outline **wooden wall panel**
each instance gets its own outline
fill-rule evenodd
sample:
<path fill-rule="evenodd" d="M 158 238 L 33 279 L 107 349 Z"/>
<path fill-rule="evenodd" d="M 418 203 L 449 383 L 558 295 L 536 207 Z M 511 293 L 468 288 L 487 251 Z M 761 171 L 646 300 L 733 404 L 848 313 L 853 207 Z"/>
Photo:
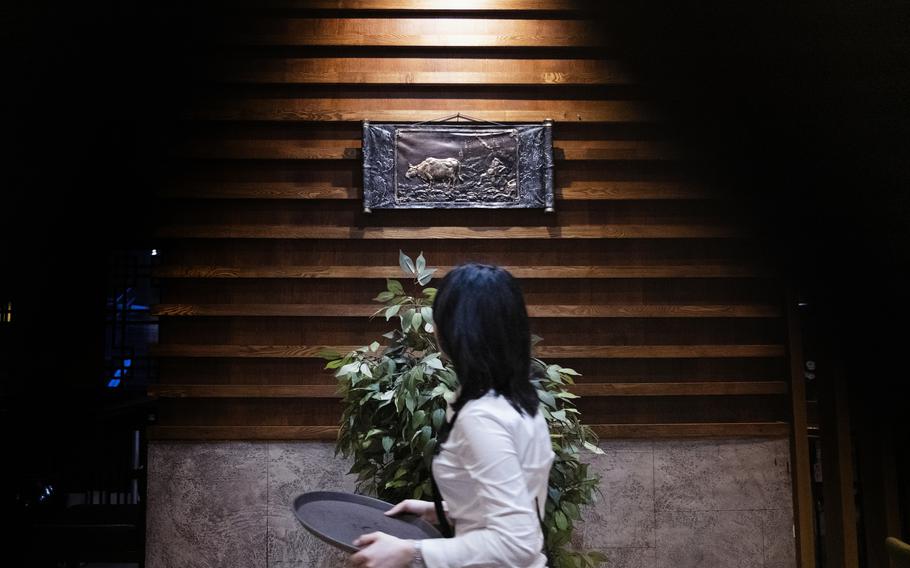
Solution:
<path fill-rule="evenodd" d="M 350 348 L 371 342 L 389 328 L 383 318 L 368 319 L 384 277 L 398 277 L 397 251 L 424 252 L 439 273 L 468 260 L 503 264 L 519 278 L 529 305 L 533 331 L 544 338 L 537 354 L 583 372 L 575 388 L 585 421 L 606 437 L 786 436 L 789 431 L 788 334 L 781 283 L 734 204 L 736 188 L 714 187 L 699 175 L 707 166 L 669 136 L 671 130 L 624 67 L 620 53 L 590 25 L 583 4 L 558 0 L 472 0 L 455 4 L 424 0 L 286 0 L 228 14 L 222 36 L 187 55 L 195 77 L 182 112 L 184 135 L 171 141 L 170 177 L 160 188 L 163 204 L 156 233 L 162 262 L 154 271 L 161 287 L 159 346 L 161 383 L 149 389 L 159 400 L 158 423 L 149 434 L 160 439 L 334 439 L 340 411 L 335 382 L 316 355 L 323 346 Z M 554 119 L 556 214 L 533 210 L 381 211 L 365 215 L 361 206 L 360 137 L 362 120 L 422 121 L 458 113 L 499 122 Z"/>

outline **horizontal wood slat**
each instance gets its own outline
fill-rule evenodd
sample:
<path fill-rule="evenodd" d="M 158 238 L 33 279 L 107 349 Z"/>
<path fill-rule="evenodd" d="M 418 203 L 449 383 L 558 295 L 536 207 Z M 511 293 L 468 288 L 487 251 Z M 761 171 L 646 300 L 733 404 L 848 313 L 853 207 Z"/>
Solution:
<path fill-rule="evenodd" d="M 783 438 L 789 436 L 790 428 L 789 423 L 781 422 L 768 422 L 766 423 L 688 423 L 666 424 L 595 424 L 591 427 L 598 436 L 606 439 L 613 438 L 641 438 L 645 439 L 735 437 L 766 437 Z"/>
<path fill-rule="evenodd" d="M 742 395 L 762 395 L 785 394 L 787 390 L 787 384 L 782 381 L 709 381 L 705 382 L 662 382 L 658 383 L 650 382 L 626 383 L 578 383 L 569 387 L 569 391 L 580 396 L 592 397 L 615 396 L 719 396 Z"/>
<path fill-rule="evenodd" d="M 526 279 L 650 279 L 673 278 L 750 278 L 772 276 L 772 271 L 760 267 L 744 265 L 665 265 L 656 266 L 502 266 L 517 278 Z M 324 278 L 333 279 L 366 278 L 402 278 L 401 268 L 397 266 L 251 266 L 209 266 L 205 265 L 179 266 L 160 265 L 152 268 L 153 276 L 159 278 L 271 278 L 294 279 Z M 434 276 L 440 277 L 450 271 L 452 267 L 439 267 Z"/>
<path fill-rule="evenodd" d="M 500 263 L 523 283 L 536 333 L 548 339 L 535 347 L 535 356 L 573 366 L 585 375 L 572 389 L 585 420 L 599 435 L 612 438 L 786 437 L 786 350 L 776 272 L 768 267 L 740 208 L 726 208 L 737 192 L 695 181 L 704 157 L 673 141 L 676 130 L 610 46 L 611 36 L 592 24 L 600 3 L 570 0 L 264 0 L 254 7 L 211 4 L 219 25 L 183 47 L 194 94 L 178 110 L 182 131 L 166 142 L 174 168 L 157 192 L 165 199 L 155 230 L 163 253 L 152 272 L 162 286 L 161 303 L 151 309 L 161 320 L 161 343 L 151 349 L 160 362 L 161 383 L 148 388 L 157 401 L 159 422 L 148 429 L 151 440 L 335 440 L 341 407 L 334 379 L 318 355 L 326 349 L 346 353 L 373 339 L 384 322 L 365 319 L 383 306 L 370 302 L 383 278 L 405 278 L 386 250 L 385 239 L 440 262 L 435 278 L 468 260 Z M 457 114 L 503 123 L 554 120 L 554 216 L 535 210 L 437 212 L 432 219 L 414 212 L 361 212 L 361 121 L 416 123 Z"/>
<path fill-rule="evenodd" d="M 338 426 L 181 426 L 151 425 L 146 428 L 149 440 L 314 440 L 327 441 L 336 439 L 339 430 Z"/>
<path fill-rule="evenodd" d="M 482 11 L 486 10 L 501 11 L 577 11 L 595 6 L 588 0 L 463 0 L 455 3 L 450 0 L 269 0 L 264 4 L 270 8 L 296 9 L 349 10 L 402 10 L 417 11 L 422 10 L 456 12 L 461 11 Z"/>
<path fill-rule="evenodd" d="M 244 22 L 225 40 L 233 45 L 307 46 L 460 47 L 592 47 L 604 45 L 604 36 L 583 19 L 435 18 L 297 18 L 263 19 Z"/>
<path fill-rule="evenodd" d="M 786 351 L 783 345 L 720 345 L 570 345 L 537 347 L 534 352 L 538 357 L 575 359 L 602 358 L 763 358 L 784 356 Z M 359 348 L 363 345 L 266 345 L 158 344 L 151 347 L 152 355 L 159 357 L 220 357 L 243 358 L 318 358 L 320 352 L 326 349 L 341 353 L 345 353 Z"/>
<path fill-rule="evenodd" d="M 159 196 L 166 198 L 219 199 L 362 199 L 362 187 L 340 187 L 327 182 L 320 183 L 268 182 L 251 183 L 233 182 L 208 182 L 168 186 L 159 191 Z M 600 182 L 576 182 L 563 186 L 557 185 L 554 191 L 557 199 L 566 200 L 673 200 L 702 199 L 711 197 L 710 193 L 698 185 L 679 182 L 619 181 Z"/>
<path fill-rule="evenodd" d="M 478 119 L 499 122 L 539 122 L 549 118 L 556 121 L 605 123 L 622 122 L 656 122 L 658 118 L 655 112 L 637 101 L 617 100 L 579 100 L 448 98 L 361 98 L 229 99 L 218 98 L 206 102 L 182 114 L 184 119 L 231 121 L 295 121 L 299 122 L 334 121 L 360 122 L 364 120 L 406 122 L 434 120 L 460 112 Z"/>
<path fill-rule="evenodd" d="M 786 394 L 788 385 L 782 381 L 711 381 L 705 382 L 644 383 L 579 383 L 569 387 L 570 392 L 580 396 L 596 397 L 611 396 L 713 396 Z M 179 398 L 340 398 L 335 385 L 200 385 L 158 384 L 149 386 L 148 395 L 156 397 Z"/>
<path fill-rule="evenodd" d="M 156 233 L 157 238 L 241 238 L 264 239 L 508 239 L 665 239 L 732 238 L 746 236 L 748 232 L 741 226 L 616 224 L 612 225 L 602 225 L 467 227 L 463 226 L 409 227 L 382 226 L 364 227 L 321 225 L 188 225 L 158 227 Z"/>
<path fill-rule="evenodd" d="M 571 86 L 576 85 L 626 85 L 631 83 L 630 77 L 616 62 L 593 59 L 575 59 L 569 65 L 562 59 L 435 58 L 380 57 L 359 57 L 339 58 L 325 57 L 321 58 L 307 58 L 231 59 L 214 68 L 208 60 L 200 65 L 198 75 L 210 80 L 238 83 L 296 85 L 344 84 L 349 85 L 499 85 L 507 86 L 536 85 Z"/>
<path fill-rule="evenodd" d="M 527 305 L 529 317 L 538 318 L 698 318 L 712 317 L 735 318 L 756 318 L 781 317 L 781 311 L 778 307 L 757 305 L 682 305 L 676 304 L 658 305 Z M 158 316 L 267 316 L 290 317 L 367 317 L 385 308 L 378 304 L 236 304 L 159 304 L 152 307 L 151 314 Z"/>
<path fill-rule="evenodd" d="M 361 141 L 345 139 L 314 140 L 308 139 L 283 140 L 271 139 L 237 140 L 221 139 L 210 141 L 190 140 L 174 149 L 179 157 L 201 159 L 273 160 L 362 160 Z M 664 143 L 656 141 L 626 140 L 564 140 L 554 141 L 553 154 L 555 160 L 668 160 L 678 158 L 678 152 Z"/>
<path fill-rule="evenodd" d="M 759 423 L 685 423 L 653 424 L 589 424 L 595 433 L 602 438 L 649 438 L 653 439 L 676 438 L 747 437 L 785 437 L 789 435 L 790 425 L 784 422 L 763 422 Z M 337 438 L 338 426 L 148 426 L 148 437 L 153 440 L 316 440 L 331 441 Z"/>

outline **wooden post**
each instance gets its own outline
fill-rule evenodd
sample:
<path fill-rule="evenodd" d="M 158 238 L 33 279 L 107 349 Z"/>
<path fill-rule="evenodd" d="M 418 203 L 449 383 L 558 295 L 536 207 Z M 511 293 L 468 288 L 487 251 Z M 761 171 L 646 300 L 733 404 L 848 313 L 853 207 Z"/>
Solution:
<path fill-rule="evenodd" d="M 787 292 L 786 302 L 791 380 L 792 437 L 791 452 L 794 516 L 798 565 L 802 568 L 815 568 L 815 538 L 813 526 L 813 511 L 807 424 L 807 410 L 801 330 L 797 308 L 797 297 L 791 286 Z"/>
<path fill-rule="evenodd" d="M 826 345 L 818 370 L 819 392 L 819 406 L 823 449 L 824 501 L 824 510 L 826 529 L 825 547 L 828 565 L 849 568 L 859 568 L 854 492 L 853 452 L 850 429 L 850 413 L 843 364 Z"/>

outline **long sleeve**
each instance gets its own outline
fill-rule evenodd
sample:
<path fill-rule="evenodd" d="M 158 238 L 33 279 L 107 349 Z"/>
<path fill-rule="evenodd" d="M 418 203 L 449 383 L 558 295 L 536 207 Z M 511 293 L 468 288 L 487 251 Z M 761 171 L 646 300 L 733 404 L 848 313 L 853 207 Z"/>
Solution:
<path fill-rule="evenodd" d="M 464 442 L 460 447 L 460 457 L 478 492 L 476 502 L 482 521 L 481 526 L 447 539 L 430 539 L 423 542 L 423 557 L 427 568 L 511 567 L 527 567 L 541 564 L 543 543 L 537 513 L 534 509 L 534 498 L 529 491 L 516 446 L 516 442 L 508 427 L 508 418 L 501 418 L 482 408 L 475 408 L 458 419 Z"/>

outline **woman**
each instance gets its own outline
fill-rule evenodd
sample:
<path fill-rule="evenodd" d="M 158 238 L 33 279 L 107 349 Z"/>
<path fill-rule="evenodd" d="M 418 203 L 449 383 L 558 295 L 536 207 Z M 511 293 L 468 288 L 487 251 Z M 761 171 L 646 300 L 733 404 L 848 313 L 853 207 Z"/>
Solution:
<path fill-rule="evenodd" d="M 456 400 L 447 408 L 451 428 L 440 433 L 432 468 L 447 518 L 456 528 L 454 537 L 419 541 L 402 539 L 380 532 L 361 535 L 353 544 L 362 548 L 351 556 L 352 565 L 373 568 L 397 568 L 422 565 L 430 568 L 481 567 L 538 568 L 546 566 L 540 520 L 543 515 L 550 467 L 555 458 L 545 420 L 530 378 L 530 337 L 527 312 L 521 291 L 512 275 L 499 267 L 473 263 L 457 267 L 440 282 L 433 306 L 437 340 L 442 351 L 453 361 L 460 383 Z M 398 503 L 386 514 L 413 513 L 433 523 L 438 522 L 433 502 L 410 499 Z"/>

